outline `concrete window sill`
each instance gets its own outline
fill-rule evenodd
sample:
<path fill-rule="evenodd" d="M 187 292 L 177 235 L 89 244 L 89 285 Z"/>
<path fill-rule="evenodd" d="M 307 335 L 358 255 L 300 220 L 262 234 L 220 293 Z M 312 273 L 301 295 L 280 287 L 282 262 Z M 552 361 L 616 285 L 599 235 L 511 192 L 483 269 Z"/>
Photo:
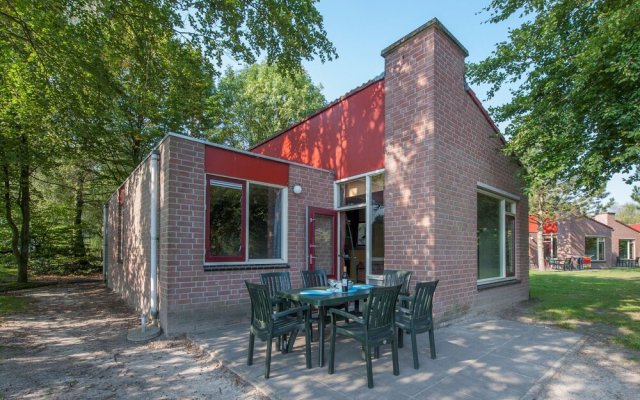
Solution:
<path fill-rule="evenodd" d="M 242 263 L 244 264 L 229 265 L 231 264 L 219 265 L 204 265 L 203 268 L 205 272 L 212 271 L 219 271 L 242 270 L 250 270 L 273 269 L 288 269 L 291 267 L 287 264 L 252 264 Z"/>

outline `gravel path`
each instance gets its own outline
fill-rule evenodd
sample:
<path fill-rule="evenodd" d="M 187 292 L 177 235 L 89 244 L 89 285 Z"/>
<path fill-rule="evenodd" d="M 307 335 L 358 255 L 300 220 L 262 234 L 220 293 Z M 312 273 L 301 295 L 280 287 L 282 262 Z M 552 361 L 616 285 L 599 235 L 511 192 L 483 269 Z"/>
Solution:
<path fill-rule="evenodd" d="M 131 343 L 126 340 L 127 330 L 138 323 L 138 319 L 124 303 L 100 283 L 84 283 L 52 286 L 18 292 L 13 295 L 27 297 L 34 303 L 28 312 L 0 318 L 0 398 L 108 399 L 113 398 L 172 399 L 210 399 L 229 400 L 233 399 L 258 400 L 268 399 L 264 395 L 213 360 L 206 358 L 187 339 L 157 340 L 146 343 Z"/>

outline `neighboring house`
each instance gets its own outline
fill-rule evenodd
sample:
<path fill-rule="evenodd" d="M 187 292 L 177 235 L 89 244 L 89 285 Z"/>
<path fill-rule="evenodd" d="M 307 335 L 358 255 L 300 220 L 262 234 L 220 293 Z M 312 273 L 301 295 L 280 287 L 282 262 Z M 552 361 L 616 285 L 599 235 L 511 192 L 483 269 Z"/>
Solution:
<path fill-rule="evenodd" d="M 527 200 L 517 173 L 520 166 L 499 151 L 505 143 L 492 121 L 464 80 L 466 50 L 435 18 L 383 50 L 385 74 L 354 90 L 289 129 L 245 152 L 178 135 L 168 135 L 105 204 L 105 276 L 109 285 L 139 310 L 157 312 L 165 334 L 189 331 L 222 318 L 249 313 L 249 298 L 243 280 L 258 281 L 261 272 L 289 271 L 294 288 L 301 286 L 300 271 L 307 269 L 324 269 L 334 278 L 345 265 L 353 279 L 379 283 L 385 269 L 413 270 L 413 282 L 440 279 L 433 310 L 441 322 L 466 312 L 501 308 L 528 299 Z"/>
<path fill-rule="evenodd" d="M 640 233 L 615 219 L 615 213 L 604 213 L 591 218 L 583 216 L 577 217 L 569 217 L 555 221 L 547 221 L 543 226 L 543 246 L 545 258 L 551 257 L 561 259 L 583 257 L 590 257 L 592 268 L 612 267 L 618 265 L 629 265 L 628 261 L 635 260 L 636 256 L 636 243 L 640 243 Z M 529 233 L 530 239 L 529 254 L 531 267 L 537 268 L 537 225 L 535 217 L 529 216 Z"/>
<path fill-rule="evenodd" d="M 640 244 L 640 232 L 621 222 L 615 219 L 615 212 L 600 214 L 594 217 L 598 221 L 610 226 L 613 230 L 611 235 L 612 245 L 611 250 L 608 254 L 609 258 L 608 261 L 611 266 L 628 265 L 631 260 L 635 261 L 638 256 L 636 251 L 638 242 Z"/>

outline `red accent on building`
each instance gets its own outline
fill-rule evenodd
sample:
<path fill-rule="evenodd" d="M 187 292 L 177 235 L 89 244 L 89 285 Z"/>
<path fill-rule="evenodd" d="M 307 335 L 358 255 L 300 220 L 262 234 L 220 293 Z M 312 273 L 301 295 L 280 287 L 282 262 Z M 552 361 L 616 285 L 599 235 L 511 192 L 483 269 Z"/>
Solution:
<path fill-rule="evenodd" d="M 548 218 L 543 225 L 543 234 L 558 234 L 558 225 L 557 221 L 552 221 Z M 536 216 L 529 216 L 529 233 L 537 233 L 538 225 Z"/>
<path fill-rule="evenodd" d="M 288 176 L 289 168 L 288 164 L 249 155 L 212 146 L 205 146 L 205 172 L 213 174 L 274 184 L 284 186 L 288 186 Z"/>
<path fill-rule="evenodd" d="M 284 159 L 336 172 L 336 180 L 384 168 L 384 80 L 380 79 L 370 83 L 344 97 L 296 125 L 252 149 L 256 153 Z"/>
<path fill-rule="evenodd" d="M 640 232 L 640 224 L 628 224 L 629 227 L 635 230 Z"/>

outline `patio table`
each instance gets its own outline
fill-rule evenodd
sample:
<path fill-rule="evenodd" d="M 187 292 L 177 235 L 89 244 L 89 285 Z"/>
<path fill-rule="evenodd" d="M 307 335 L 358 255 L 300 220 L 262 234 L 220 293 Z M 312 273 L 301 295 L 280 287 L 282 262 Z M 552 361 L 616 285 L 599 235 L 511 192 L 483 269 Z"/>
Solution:
<path fill-rule="evenodd" d="M 319 287 L 296 289 L 281 291 L 276 293 L 281 297 L 305 304 L 317 307 L 319 311 L 319 334 L 318 365 L 324 367 L 324 335 L 326 311 L 328 307 L 340 305 L 346 302 L 363 300 L 367 298 L 369 294 L 369 288 L 374 287 L 371 285 L 356 285 L 347 292 L 337 291 L 328 287 Z"/>

